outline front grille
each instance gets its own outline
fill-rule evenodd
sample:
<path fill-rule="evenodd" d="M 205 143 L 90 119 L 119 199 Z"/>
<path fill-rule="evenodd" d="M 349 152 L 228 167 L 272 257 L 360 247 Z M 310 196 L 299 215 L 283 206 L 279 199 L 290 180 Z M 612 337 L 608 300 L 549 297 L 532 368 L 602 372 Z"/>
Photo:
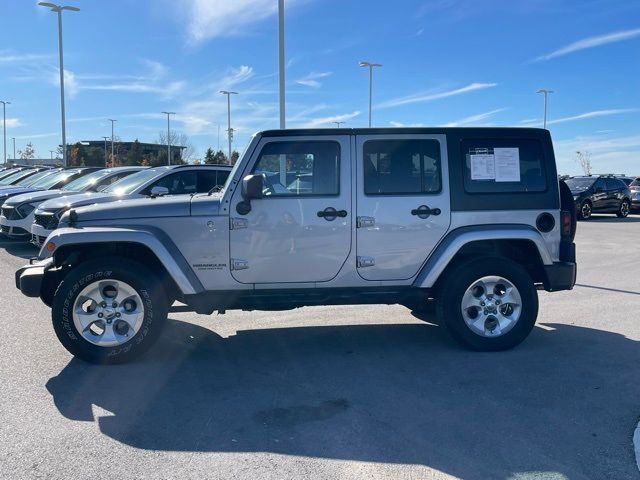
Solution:
<path fill-rule="evenodd" d="M 49 230 L 54 230 L 57 228 L 59 221 L 54 214 L 35 214 L 34 219 L 34 223 L 45 228 Z"/>
<path fill-rule="evenodd" d="M 2 214 L 5 218 L 9 220 L 13 220 L 17 219 L 17 213 L 15 207 L 5 206 L 1 209 Z"/>
<path fill-rule="evenodd" d="M 39 236 L 35 234 L 32 234 L 32 238 L 31 243 L 39 247 L 41 247 L 44 243 L 46 241 L 46 237 L 42 236 Z"/>

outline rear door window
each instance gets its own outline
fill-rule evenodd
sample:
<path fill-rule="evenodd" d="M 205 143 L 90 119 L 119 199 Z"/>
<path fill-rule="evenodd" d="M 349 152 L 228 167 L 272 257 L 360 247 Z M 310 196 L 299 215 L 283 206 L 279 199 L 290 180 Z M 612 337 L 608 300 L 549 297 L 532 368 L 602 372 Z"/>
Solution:
<path fill-rule="evenodd" d="M 544 156 L 541 141 L 533 139 L 463 139 L 461 143 L 465 190 L 470 193 L 533 192 L 542 192 L 547 190 Z"/>

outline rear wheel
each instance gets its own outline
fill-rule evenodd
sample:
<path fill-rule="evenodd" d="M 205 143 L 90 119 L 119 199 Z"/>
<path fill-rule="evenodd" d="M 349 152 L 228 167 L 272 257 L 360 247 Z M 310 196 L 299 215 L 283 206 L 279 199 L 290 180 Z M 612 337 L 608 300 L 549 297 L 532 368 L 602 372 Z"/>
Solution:
<path fill-rule="evenodd" d="M 494 351 L 510 349 L 521 343 L 530 333 L 536 321 L 538 309 L 537 291 L 532 280 L 524 268 L 510 260 L 498 257 L 467 261 L 454 267 L 446 273 L 439 287 L 436 310 L 440 323 L 444 325 L 452 336 L 465 347 L 481 351 Z"/>
<path fill-rule="evenodd" d="M 73 268 L 60 284 L 53 299 L 52 316 L 53 326 L 58 338 L 66 349 L 75 356 L 92 363 L 119 363 L 131 360 L 147 349 L 157 337 L 167 317 L 168 305 L 162 285 L 154 274 L 141 264 L 112 257 L 106 257 L 85 262 Z"/>
<path fill-rule="evenodd" d="M 617 212 L 616 213 L 617 217 L 622 218 L 624 218 L 628 216 L 630 212 L 630 204 L 628 200 L 624 199 L 621 203 L 619 208 Z"/>
<path fill-rule="evenodd" d="M 584 201 L 580 207 L 578 214 L 579 214 L 579 218 L 583 220 L 586 220 L 590 218 L 592 214 L 592 206 L 591 202 L 587 201 Z"/>

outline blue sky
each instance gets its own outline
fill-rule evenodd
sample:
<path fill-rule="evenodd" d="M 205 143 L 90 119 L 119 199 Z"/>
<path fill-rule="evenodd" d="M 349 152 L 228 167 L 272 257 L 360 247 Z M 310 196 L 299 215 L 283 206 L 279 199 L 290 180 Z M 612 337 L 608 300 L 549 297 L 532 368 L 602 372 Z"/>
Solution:
<path fill-rule="evenodd" d="M 591 151 L 595 171 L 640 173 L 640 2 L 628 0 L 401 0 L 389 1 L 323 0 L 287 0 L 286 32 L 287 36 L 287 127 L 332 126 L 331 120 L 346 120 L 346 126 L 366 126 L 368 75 L 358 64 L 361 59 L 383 63 L 374 76 L 374 126 L 413 125 L 451 125 L 538 126 L 542 123 L 543 103 L 538 88 L 551 88 L 548 119 L 561 172 L 578 173 L 575 150 Z M 123 140 L 153 141 L 166 126 L 161 110 L 175 110 L 174 128 L 189 135 L 199 157 L 208 146 L 218 147 L 218 123 L 221 127 L 220 144 L 225 148 L 226 100 L 217 91 L 230 88 L 241 93 L 232 99 L 232 125 L 236 130 L 236 147 L 241 151 L 254 131 L 278 127 L 276 0 L 69 0 L 83 10 L 64 14 L 64 28 L 68 142 L 110 136 L 109 118 L 118 119 L 116 134 Z M 0 0 L 3 21 L 0 33 L 0 99 L 13 102 L 7 108 L 7 137 L 17 137 L 18 150 L 31 140 L 41 158 L 60 143 L 60 116 L 57 61 L 57 27 L 54 14 L 30 0 Z"/>

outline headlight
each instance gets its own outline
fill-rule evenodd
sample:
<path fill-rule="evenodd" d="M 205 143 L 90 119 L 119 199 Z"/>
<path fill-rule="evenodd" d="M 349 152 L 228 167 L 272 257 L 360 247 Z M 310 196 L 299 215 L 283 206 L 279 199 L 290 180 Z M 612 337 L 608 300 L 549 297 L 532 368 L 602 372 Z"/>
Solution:
<path fill-rule="evenodd" d="M 21 218 L 25 218 L 28 216 L 35 210 L 36 206 L 28 203 L 26 203 L 19 205 L 16 209 L 16 210 L 21 217 Z"/>

